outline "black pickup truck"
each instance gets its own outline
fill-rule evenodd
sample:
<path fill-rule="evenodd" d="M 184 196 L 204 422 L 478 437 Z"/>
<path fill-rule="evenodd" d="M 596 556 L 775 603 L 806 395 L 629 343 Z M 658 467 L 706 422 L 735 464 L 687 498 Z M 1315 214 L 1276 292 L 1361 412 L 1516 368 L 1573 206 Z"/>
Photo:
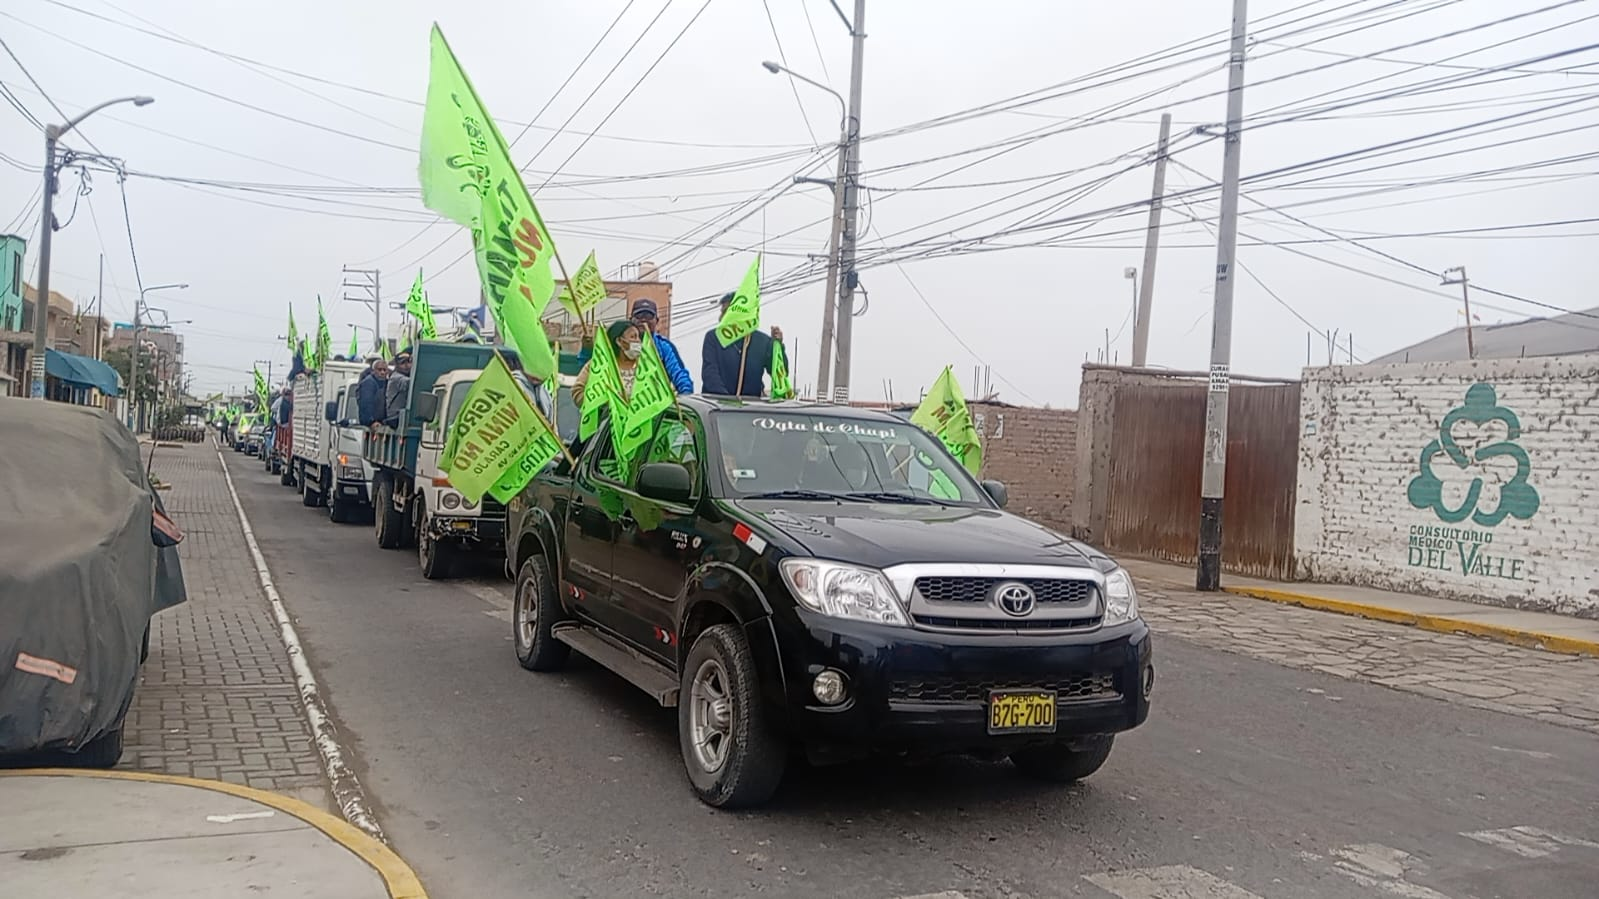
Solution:
<path fill-rule="evenodd" d="M 574 648 L 678 711 L 681 750 L 691 786 L 703 801 L 719 808 L 756 805 L 771 797 L 796 750 L 817 764 L 882 752 L 904 755 L 951 752 L 1010 758 L 1021 772 L 1066 783 L 1093 774 L 1110 754 L 1113 736 L 1146 720 L 1154 678 L 1150 632 L 1139 615 L 1132 579 L 1114 561 L 1092 548 L 1003 511 L 1007 489 L 996 481 L 977 482 L 928 433 L 886 413 L 793 401 L 765 402 L 691 396 L 661 417 L 647 446 L 630 465 L 619 464 L 605 426 L 575 451 L 576 462 L 549 466 L 509 506 L 508 563 L 516 575 L 513 627 L 517 658 L 530 671 L 556 671 Z"/>

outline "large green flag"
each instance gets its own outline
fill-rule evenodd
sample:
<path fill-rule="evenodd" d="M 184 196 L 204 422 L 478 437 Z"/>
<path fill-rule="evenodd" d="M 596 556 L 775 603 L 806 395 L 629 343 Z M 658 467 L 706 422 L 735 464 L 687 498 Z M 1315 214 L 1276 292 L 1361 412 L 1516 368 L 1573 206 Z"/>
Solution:
<path fill-rule="evenodd" d="M 499 324 L 505 343 L 517 350 L 527 371 L 538 379 L 553 380 L 558 367 L 540 319 L 554 292 L 554 278 L 550 269 L 556 248 L 512 160 L 503 138 L 435 23 L 431 33 L 430 78 L 424 117 L 419 173 L 424 206 L 472 230 L 476 260 L 488 305 Z"/>
<path fill-rule="evenodd" d="M 352 326 L 352 335 L 347 354 L 347 358 L 351 360 L 355 360 L 359 358 L 360 354 L 358 329 Z"/>
<path fill-rule="evenodd" d="M 744 338 L 758 329 L 760 325 L 759 276 L 760 256 L 756 255 L 732 301 L 719 320 L 716 331 L 717 338 L 724 347 Z"/>
<path fill-rule="evenodd" d="M 613 432 L 624 424 L 628 400 L 622 386 L 613 350 L 608 336 L 603 330 L 596 335 L 588 367 L 588 373 L 581 410 L 579 438 L 586 441 L 598 429 L 603 411 L 610 409 L 613 420 Z"/>
<path fill-rule="evenodd" d="M 424 293 L 422 272 L 419 270 L 406 301 L 406 310 L 418 323 L 419 340 L 431 340 L 437 338 L 437 330 L 431 307 L 427 301 Z"/>
<path fill-rule="evenodd" d="M 323 310 L 322 302 L 319 295 L 317 296 L 318 324 L 314 346 L 312 353 L 315 359 L 314 366 L 308 359 L 307 368 L 320 372 L 330 357 L 331 349 L 331 332 Z"/>
<path fill-rule="evenodd" d="M 653 340 L 646 332 L 642 338 L 643 350 L 637 363 L 631 395 L 628 399 L 625 421 L 612 426 L 622 428 L 616 444 L 618 456 L 625 464 L 631 465 L 633 458 L 651 437 L 656 418 L 674 405 L 676 393 Z"/>
<path fill-rule="evenodd" d="M 262 409 L 266 409 L 269 405 L 269 395 L 270 391 L 266 380 L 257 367 L 252 367 L 254 379 L 254 388 L 259 404 Z"/>
<path fill-rule="evenodd" d="M 595 253 L 591 252 L 584 262 L 571 277 L 572 283 L 563 288 L 558 298 L 559 302 L 580 319 L 606 298 L 606 291 L 597 263 Z"/>
<path fill-rule="evenodd" d="M 549 461 L 562 453 L 562 443 L 517 381 L 502 357 L 498 353 L 472 384 L 453 423 L 440 465 L 454 488 L 475 503 L 487 492 L 504 503 L 519 492 Z"/>
<path fill-rule="evenodd" d="M 770 395 L 775 399 L 788 399 L 794 397 L 794 392 L 788 370 L 784 346 L 781 341 L 773 340 L 772 357 L 770 369 L 772 386 Z"/>
<path fill-rule="evenodd" d="M 950 452 L 974 475 L 980 473 L 983 457 L 981 442 L 962 393 L 950 367 L 947 365 L 912 416 L 911 422 L 939 438 Z"/>
<path fill-rule="evenodd" d="M 286 339 L 287 346 L 292 356 L 297 351 L 299 343 L 299 339 L 293 313 L 291 301 L 288 311 L 288 327 Z"/>

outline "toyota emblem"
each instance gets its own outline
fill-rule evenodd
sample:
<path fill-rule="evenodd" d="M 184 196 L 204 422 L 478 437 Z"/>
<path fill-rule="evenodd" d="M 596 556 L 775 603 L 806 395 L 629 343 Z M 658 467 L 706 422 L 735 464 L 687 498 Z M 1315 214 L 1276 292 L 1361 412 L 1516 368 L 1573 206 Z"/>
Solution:
<path fill-rule="evenodd" d="M 1026 616 L 1034 610 L 1036 599 L 1033 589 L 1024 583 L 1016 582 L 1006 582 L 997 587 L 994 594 L 995 600 L 1002 611 L 1009 615 L 1016 617 Z"/>

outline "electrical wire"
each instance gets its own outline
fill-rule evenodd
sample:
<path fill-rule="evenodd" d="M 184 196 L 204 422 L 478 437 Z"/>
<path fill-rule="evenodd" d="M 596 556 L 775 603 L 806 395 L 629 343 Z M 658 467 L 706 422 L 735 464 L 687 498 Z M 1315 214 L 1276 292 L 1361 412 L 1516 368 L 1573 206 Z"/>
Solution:
<path fill-rule="evenodd" d="M 68 115 L 43 88 L 2 37 L 0 37 L 0 49 L 3 49 L 17 67 L 38 92 L 61 118 L 64 126 L 72 121 L 72 117 Z M 88 136 L 78 129 L 77 134 L 87 144 L 98 153 L 99 149 Z M 30 112 L 23 110 L 26 117 L 36 123 L 43 129 L 43 124 Z"/>
<path fill-rule="evenodd" d="M 780 61 L 785 70 L 789 68 L 788 59 L 770 8 L 769 0 L 761 0 L 779 57 Z M 794 78 L 787 79 L 792 94 L 813 145 L 819 143 L 801 98 Z"/>

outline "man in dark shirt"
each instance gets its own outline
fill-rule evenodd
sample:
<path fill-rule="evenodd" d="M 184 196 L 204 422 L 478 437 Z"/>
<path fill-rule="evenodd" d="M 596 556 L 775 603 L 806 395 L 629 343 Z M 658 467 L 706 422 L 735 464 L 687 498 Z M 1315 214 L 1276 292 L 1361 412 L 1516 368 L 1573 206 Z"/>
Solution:
<path fill-rule="evenodd" d="M 388 378 L 388 367 L 386 361 L 380 358 L 373 362 L 371 370 L 360 379 L 357 390 L 357 408 L 361 426 L 372 426 L 380 423 L 385 419 L 386 405 L 386 382 Z"/>
<path fill-rule="evenodd" d="M 763 374 L 771 369 L 773 342 L 782 340 L 781 328 L 773 327 L 771 335 L 758 330 L 726 346 L 721 345 L 714 325 L 705 335 L 702 347 L 702 391 L 709 395 L 761 397 L 764 390 Z M 730 291 L 721 298 L 721 312 L 725 313 L 734 296 Z"/>

